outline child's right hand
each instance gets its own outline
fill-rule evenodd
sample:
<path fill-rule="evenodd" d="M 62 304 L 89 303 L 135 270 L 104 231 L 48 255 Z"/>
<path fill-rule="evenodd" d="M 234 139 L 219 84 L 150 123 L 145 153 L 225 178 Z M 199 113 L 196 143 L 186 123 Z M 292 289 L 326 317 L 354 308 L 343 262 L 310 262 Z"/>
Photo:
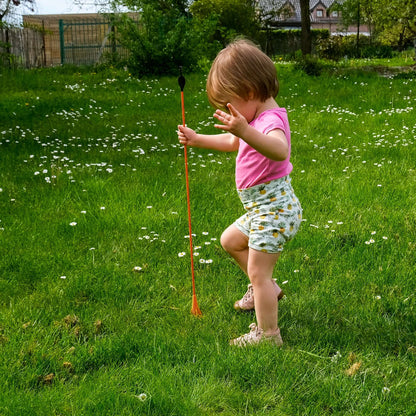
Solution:
<path fill-rule="evenodd" d="M 186 146 L 195 146 L 197 141 L 197 133 L 193 130 L 192 129 L 182 125 L 178 125 L 178 139 L 180 143 Z"/>

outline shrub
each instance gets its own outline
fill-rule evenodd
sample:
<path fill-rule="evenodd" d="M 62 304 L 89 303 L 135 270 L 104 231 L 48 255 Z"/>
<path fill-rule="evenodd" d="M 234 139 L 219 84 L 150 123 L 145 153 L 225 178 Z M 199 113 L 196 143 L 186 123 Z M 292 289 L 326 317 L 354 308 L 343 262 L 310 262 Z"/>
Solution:
<path fill-rule="evenodd" d="M 362 36 L 359 39 L 359 44 L 357 48 L 357 35 L 344 36 L 338 35 L 336 36 L 331 36 L 327 38 L 320 38 L 317 43 L 316 51 L 320 57 L 332 60 L 338 60 L 344 57 L 353 58 L 391 58 L 393 54 L 391 46 L 383 44 L 379 42 L 374 42 L 370 37 Z"/>
<path fill-rule="evenodd" d="M 195 70 L 203 57 L 212 58 L 219 49 L 218 42 L 207 43 L 206 40 L 216 28 L 215 16 L 202 22 L 185 15 L 181 15 L 173 11 L 167 13 L 151 5 L 146 5 L 142 10 L 138 22 L 126 15 L 117 18 L 118 37 L 121 44 L 128 49 L 130 53 L 127 63 L 129 70 L 133 73 L 140 76 L 152 74 L 156 75 L 171 74 L 177 74 L 179 65 L 188 70 Z"/>
<path fill-rule="evenodd" d="M 270 55 L 292 54 L 296 51 L 301 48 L 301 30 L 297 29 L 293 30 L 271 30 L 267 29 L 267 30 L 262 31 L 262 42 L 264 50 Z M 329 38 L 329 31 L 326 29 L 314 29 L 311 31 L 313 48 L 314 49 L 320 40 Z"/>
<path fill-rule="evenodd" d="M 224 46 L 238 35 L 242 35 L 256 41 L 258 40 L 260 23 L 258 15 L 256 11 L 254 0 L 195 0 L 190 7 L 190 11 L 194 17 L 200 21 L 204 21 L 215 16 L 217 20 L 216 30 L 211 34 L 212 38 L 206 38 L 207 41 L 211 40 L 218 42 Z"/>
<path fill-rule="evenodd" d="M 323 65 L 319 62 L 318 58 L 314 57 L 310 55 L 303 55 L 299 49 L 295 54 L 295 68 L 303 71 L 308 75 L 313 76 L 317 76 L 321 75 L 323 69 Z"/>

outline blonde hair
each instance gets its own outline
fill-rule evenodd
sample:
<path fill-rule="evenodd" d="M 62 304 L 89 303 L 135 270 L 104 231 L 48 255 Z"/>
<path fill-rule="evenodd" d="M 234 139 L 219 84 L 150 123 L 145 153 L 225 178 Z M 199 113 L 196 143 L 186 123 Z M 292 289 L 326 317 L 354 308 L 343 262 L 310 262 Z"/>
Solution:
<path fill-rule="evenodd" d="M 213 63 L 208 76 L 206 87 L 209 101 L 214 108 L 225 108 L 231 98 L 240 98 L 246 101 L 250 99 L 258 99 L 263 102 L 269 98 L 277 95 L 279 87 L 276 68 L 272 60 L 254 44 L 247 40 L 240 39 L 230 43 L 227 47 L 220 51 Z"/>

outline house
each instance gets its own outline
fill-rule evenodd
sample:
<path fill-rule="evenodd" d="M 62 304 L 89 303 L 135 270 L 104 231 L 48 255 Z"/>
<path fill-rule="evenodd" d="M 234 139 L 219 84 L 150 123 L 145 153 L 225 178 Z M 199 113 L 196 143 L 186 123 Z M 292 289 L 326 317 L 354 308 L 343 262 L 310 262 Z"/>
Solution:
<path fill-rule="evenodd" d="M 269 27 L 273 27 L 287 29 L 300 29 L 301 25 L 301 13 L 299 0 L 259 0 L 257 5 L 262 9 Z M 351 26 L 345 29 L 342 25 L 341 14 L 332 7 L 336 2 L 340 4 L 340 0 L 310 0 L 310 9 L 311 29 L 328 29 L 331 34 L 354 34 L 358 31 L 356 26 Z M 369 28 L 364 25 L 360 25 L 360 34 L 369 34 Z"/>

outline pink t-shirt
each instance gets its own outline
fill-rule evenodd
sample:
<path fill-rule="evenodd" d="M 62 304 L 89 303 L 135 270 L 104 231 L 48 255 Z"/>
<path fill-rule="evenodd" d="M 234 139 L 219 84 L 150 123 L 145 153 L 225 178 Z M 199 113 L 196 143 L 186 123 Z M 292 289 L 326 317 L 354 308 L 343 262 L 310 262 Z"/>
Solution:
<path fill-rule="evenodd" d="M 283 161 L 274 161 L 264 156 L 240 139 L 238 153 L 236 161 L 236 183 L 237 189 L 245 189 L 263 183 L 286 176 L 292 171 L 293 167 L 290 161 L 291 143 L 291 136 L 287 113 L 286 109 L 277 107 L 266 111 L 262 113 L 255 119 L 250 122 L 250 125 L 262 133 L 267 134 L 271 131 L 277 129 L 282 130 L 285 134 L 289 147 L 288 157 Z"/>

